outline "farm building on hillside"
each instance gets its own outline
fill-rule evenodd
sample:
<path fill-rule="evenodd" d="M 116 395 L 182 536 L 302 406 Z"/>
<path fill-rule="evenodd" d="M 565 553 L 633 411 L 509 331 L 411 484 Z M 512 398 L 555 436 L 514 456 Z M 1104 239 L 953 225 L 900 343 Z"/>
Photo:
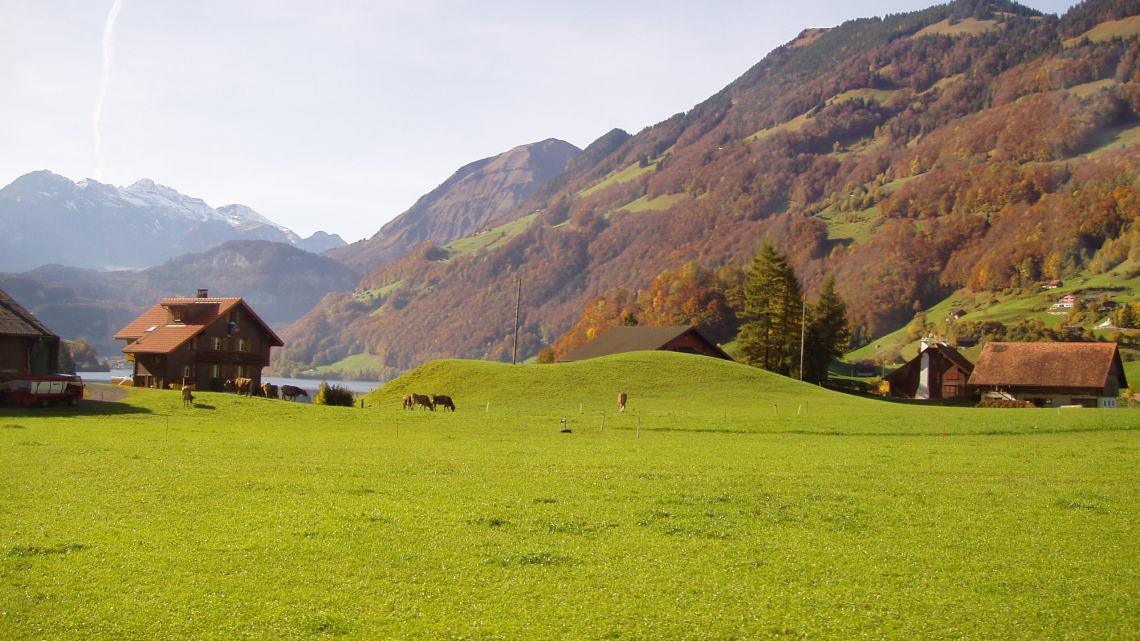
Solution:
<path fill-rule="evenodd" d="M 7 294 L 0 289 L 0 376 L 16 374 L 31 375 L 48 375 L 58 373 L 58 365 L 60 350 L 60 338 L 55 335 L 29 312 Z"/>
<path fill-rule="evenodd" d="M 885 377 L 890 386 L 892 396 L 903 398 L 926 399 L 952 398 L 965 395 L 966 382 L 974 369 L 973 364 L 952 347 L 940 343 L 925 346 L 917 356 Z"/>
<path fill-rule="evenodd" d="M 703 355 L 729 360 L 734 360 L 718 346 L 706 338 L 693 326 L 669 326 L 659 327 L 620 326 L 614 327 L 560 359 L 560 362 L 574 362 L 614 354 L 637 351 L 648 351 L 661 350 Z"/>
<path fill-rule="evenodd" d="M 1116 343 L 992 343 L 986 343 L 967 385 L 984 393 L 1000 394 L 1018 400 L 1029 401 L 1038 406 L 1057 407 L 1065 405 L 1081 405 L 1087 407 L 1116 408 L 1121 387 L 1128 385 Z"/>
<path fill-rule="evenodd" d="M 197 298 L 176 298 L 164 299 L 118 332 L 113 338 L 127 342 L 123 351 L 134 364 L 132 377 L 134 386 L 164 388 L 176 383 L 192 384 L 198 389 L 220 389 L 225 379 L 248 378 L 260 386 L 262 369 L 270 363 L 270 348 L 283 346 L 283 342 L 241 298 L 209 298 L 206 290 L 199 290 Z"/>

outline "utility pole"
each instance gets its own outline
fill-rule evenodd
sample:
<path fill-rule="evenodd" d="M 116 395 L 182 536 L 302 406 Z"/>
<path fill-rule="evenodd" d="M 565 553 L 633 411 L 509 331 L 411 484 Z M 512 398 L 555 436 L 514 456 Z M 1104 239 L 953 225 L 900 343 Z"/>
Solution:
<path fill-rule="evenodd" d="M 520 276 L 518 280 L 518 291 L 516 303 L 516 314 L 514 332 L 512 363 L 513 365 L 517 364 L 518 336 L 520 318 L 521 302 L 521 291 L 522 281 Z"/>
<path fill-rule="evenodd" d="M 799 380 L 803 381 L 804 350 L 806 319 L 806 299 L 802 299 L 801 333 L 801 346 L 799 374 Z"/>

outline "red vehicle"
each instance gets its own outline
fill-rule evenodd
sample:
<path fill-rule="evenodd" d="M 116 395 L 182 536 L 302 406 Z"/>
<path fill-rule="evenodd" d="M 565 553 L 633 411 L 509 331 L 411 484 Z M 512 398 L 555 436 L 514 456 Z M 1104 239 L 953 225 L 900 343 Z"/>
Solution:
<path fill-rule="evenodd" d="M 0 402 L 17 405 L 46 407 L 52 404 L 62 404 L 76 406 L 84 394 L 84 385 L 80 376 L 72 375 L 51 375 L 49 376 L 17 376 L 0 383 Z"/>

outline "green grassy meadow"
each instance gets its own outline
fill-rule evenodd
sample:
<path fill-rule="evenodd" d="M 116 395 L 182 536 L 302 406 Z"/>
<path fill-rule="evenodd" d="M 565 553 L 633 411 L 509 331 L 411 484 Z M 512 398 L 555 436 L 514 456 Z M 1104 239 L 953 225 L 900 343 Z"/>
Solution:
<path fill-rule="evenodd" d="M 732 363 L 678 354 L 641 353 L 571 364 L 518 366 L 462 361 L 433 362 L 365 397 L 366 408 L 333 408 L 201 392 L 195 408 L 183 408 L 177 392 L 132 389 L 127 400 L 68 409 L 0 411 L 0 639 L 241 638 L 624 638 L 745 639 L 774 637 L 952 639 L 1133 638 L 1140 627 L 1140 444 L 1139 411 L 946 409 L 841 395 Z M 451 393 L 459 408 L 455 413 L 400 410 L 400 396 L 407 391 Z M 631 396 L 627 413 L 615 413 L 619 390 Z"/>

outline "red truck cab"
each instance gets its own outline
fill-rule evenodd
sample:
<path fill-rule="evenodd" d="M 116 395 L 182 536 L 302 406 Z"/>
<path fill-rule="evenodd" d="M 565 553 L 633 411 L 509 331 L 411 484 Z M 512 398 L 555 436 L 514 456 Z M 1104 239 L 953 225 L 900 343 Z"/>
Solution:
<path fill-rule="evenodd" d="M 0 402 L 8 404 L 46 407 L 52 404 L 78 405 L 84 394 L 84 385 L 80 376 L 74 375 L 58 375 L 38 376 L 18 375 L 0 383 Z"/>

